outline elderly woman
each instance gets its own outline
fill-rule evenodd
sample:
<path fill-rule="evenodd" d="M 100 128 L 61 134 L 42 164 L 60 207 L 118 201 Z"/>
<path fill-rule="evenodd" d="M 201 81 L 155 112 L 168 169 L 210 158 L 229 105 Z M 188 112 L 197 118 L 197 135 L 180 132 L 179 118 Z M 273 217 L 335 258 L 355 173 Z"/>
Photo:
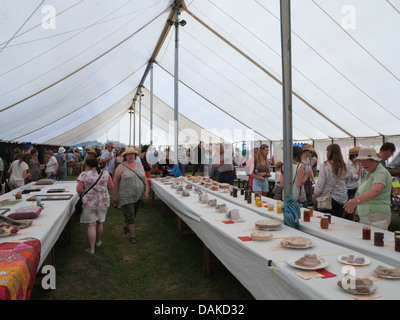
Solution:
<path fill-rule="evenodd" d="M 81 195 L 85 193 L 82 199 L 83 205 L 83 209 L 80 221 L 82 223 L 87 224 L 87 231 L 89 246 L 85 251 L 89 254 L 94 254 L 95 244 L 97 247 L 101 245 L 101 239 L 103 231 L 103 224 L 105 220 L 108 208 L 110 204 L 110 199 L 108 191 L 113 189 L 113 182 L 108 172 L 106 171 L 100 171 L 97 159 L 93 158 L 86 161 L 87 170 L 80 174 L 77 179 L 77 193 Z M 86 194 L 84 190 L 90 190 L 86 192 Z"/>
<path fill-rule="evenodd" d="M 135 224 L 135 219 L 138 209 L 139 201 L 147 198 L 148 192 L 148 185 L 143 166 L 135 160 L 139 153 L 139 151 L 134 148 L 127 148 L 122 154 L 125 161 L 116 169 L 114 179 L 114 189 L 113 193 L 114 199 L 114 204 L 121 205 L 125 220 L 124 232 L 130 234 L 130 243 L 136 243 Z"/>
<path fill-rule="evenodd" d="M 321 211 L 330 213 L 338 217 L 343 217 L 343 206 L 347 201 L 348 199 L 346 183 L 347 175 L 347 168 L 341 152 L 340 146 L 336 144 L 330 144 L 327 148 L 327 161 L 324 162 L 320 169 L 318 180 L 314 188 L 313 201 L 316 204 L 316 197 L 321 194 L 329 193 L 331 197 L 332 210 Z"/>
<path fill-rule="evenodd" d="M 361 165 L 367 173 L 357 190 L 354 199 L 350 199 L 344 206 L 344 209 L 348 212 L 352 212 L 357 208 L 356 212 L 360 219 L 360 223 L 387 230 L 391 220 L 391 205 L 390 200 L 392 185 L 392 179 L 390 173 L 380 164 L 380 160 L 374 148 L 364 147 L 359 150 L 358 160 L 360 161 Z"/>

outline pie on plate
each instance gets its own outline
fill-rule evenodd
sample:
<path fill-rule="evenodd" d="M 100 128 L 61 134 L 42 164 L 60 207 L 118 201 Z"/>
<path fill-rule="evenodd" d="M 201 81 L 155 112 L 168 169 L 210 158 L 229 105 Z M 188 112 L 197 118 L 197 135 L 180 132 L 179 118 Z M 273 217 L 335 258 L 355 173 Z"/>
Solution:
<path fill-rule="evenodd" d="M 250 234 L 251 238 L 256 241 L 266 241 L 272 239 L 273 237 L 272 233 L 265 231 L 257 231 Z"/>
<path fill-rule="evenodd" d="M 288 248 L 308 248 L 312 246 L 311 240 L 307 238 L 303 237 L 287 237 L 281 240 L 281 245 Z"/>
<path fill-rule="evenodd" d="M 270 230 L 268 231 L 280 229 L 282 226 L 282 222 L 272 219 L 267 219 L 263 220 L 259 220 L 255 222 L 256 229 L 257 228 L 261 230 Z"/>

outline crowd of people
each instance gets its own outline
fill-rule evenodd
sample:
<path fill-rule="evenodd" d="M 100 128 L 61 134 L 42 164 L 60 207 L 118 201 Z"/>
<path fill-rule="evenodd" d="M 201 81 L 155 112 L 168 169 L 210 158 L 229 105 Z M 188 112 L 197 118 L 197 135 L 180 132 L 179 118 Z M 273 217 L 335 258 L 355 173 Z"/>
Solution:
<path fill-rule="evenodd" d="M 81 223 L 86 224 L 89 247 L 86 252 L 93 255 L 96 247 L 100 246 L 104 223 L 109 206 L 112 205 L 123 212 L 124 219 L 123 232 L 129 235 L 129 243 L 136 243 L 135 220 L 141 201 L 147 199 L 149 180 L 152 168 L 157 168 L 165 175 L 169 173 L 173 165 L 173 157 L 168 147 L 163 150 L 144 146 L 140 149 L 120 147 L 116 151 L 112 143 L 108 143 L 103 151 L 99 152 L 94 149 L 85 150 L 83 154 L 79 150 L 60 148 L 46 151 L 43 165 L 39 159 L 38 150 L 28 143 L 23 151 L 17 148 L 13 152 L 9 161 L 9 166 L 6 171 L 0 157 L 0 174 L 7 179 L 10 191 L 33 181 L 43 178 L 65 180 L 67 175 L 79 174 L 77 181 L 77 192 L 82 197 L 83 209 L 80 219 Z M 336 144 L 330 144 L 326 149 L 326 161 L 320 164 L 319 173 L 316 170 L 318 158 L 312 145 L 293 146 L 293 171 L 292 198 L 304 207 L 313 206 L 320 211 L 327 212 L 339 217 L 357 220 L 365 224 L 387 229 L 391 220 L 391 206 L 400 200 L 392 190 L 392 176 L 400 176 L 400 153 L 387 165 L 387 160 L 392 157 L 396 150 L 393 143 L 384 143 L 377 153 L 374 148 L 364 147 L 350 148 L 347 161 L 343 158 L 340 146 Z M 274 164 L 269 157 L 269 146 L 265 145 L 255 148 L 248 159 L 236 148 L 233 152 L 231 144 L 218 143 L 207 148 L 202 141 L 193 148 L 178 147 L 179 168 L 182 173 L 206 175 L 222 183 L 234 184 L 234 166 L 246 166 L 250 187 L 254 193 L 282 200 L 284 192 L 285 165 L 280 161 Z M 275 185 L 271 193 L 268 180 L 274 166 L 275 172 Z M 329 208 L 319 208 L 321 196 L 329 196 Z M 110 203 L 109 189 L 113 191 L 113 204 Z"/>
<path fill-rule="evenodd" d="M 389 164 L 385 163 L 396 151 L 394 143 L 387 142 L 383 144 L 378 153 L 373 147 L 355 147 L 350 149 L 347 162 L 343 158 L 340 146 L 336 144 L 330 144 L 326 149 L 326 156 L 327 160 L 320 164 L 320 168 L 316 182 L 312 167 L 314 160 L 310 153 L 316 150 L 311 146 L 306 144 L 303 148 L 297 146 L 293 146 L 293 199 L 304 207 L 313 206 L 318 210 L 338 217 L 350 219 L 372 226 L 387 230 L 391 221 L 391 209 L 393 204 L 400 200 L 399 196 L 393 192 L 392 183 L 392 176 L 400 176 L 400 152 Z M 278 170 L 279 184 L 284 187 L 284 169 Z M 329 206 L 325 205 L 328 200 Z M 325 200 L 324 206 L 321 204 Z"/>

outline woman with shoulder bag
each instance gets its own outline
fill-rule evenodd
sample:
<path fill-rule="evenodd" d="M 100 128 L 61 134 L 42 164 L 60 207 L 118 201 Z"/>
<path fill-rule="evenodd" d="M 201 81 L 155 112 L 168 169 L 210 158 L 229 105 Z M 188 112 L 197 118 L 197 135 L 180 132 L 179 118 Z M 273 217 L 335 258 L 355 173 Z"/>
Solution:
<path fill-rule="evenodd" d="M 138 209 L 139 201 L 147 199 L 148 191 L 148 185 L 144 170 L 142 165 L 136 161 L 136 157 L 139 155 L 139 151 L 134 148 L 127 148 L 122 154 L 125 161 L 116 169 L 114 179 L 114 192 L 113 190 L 114 204 L 121 205 L 125 220 L 125 225 L 123 228 L 125 232 L 130 234 L 130 243 L 136 243 L 135 223 L 135 219 Z"/>
<path fill-rule="evenodd" d="M 86 166 L 87 170 L 80 174 L 77 179 L 77 193 L 81 196 L 83 193 L 82 200 L 83 208 L 80 220 L 81 224 L 86 222 L 89 247 L 84 251 L 89 254 L 94 254 L 95 248 L 101 245 L 101 239 L 103 231 L 103 224 L 105 220 L 108 208 L 110 205 L 110 199 L 108 190 L 113 190 L 113 182 L 109 174 L 106 170 L 101 171 L 98 167 L 98 162 L 96 158 L 91 159 L 87 159 Z"/>
<path fill-rule="evenodd" d="M 318 179 L 314 187 L 313 203 L 317 204 L 317 210 L 323 212 L 330 213 L 338 217 L 343 217 L 343 206 L 347 201 L 348 199 L 346 183 L 347 179 L 347 168 L 341 152 L 340 146 L 336 144 L 332 144 L 327 147 L 327 159 L 320 168 Z M 323 198 L 329 201 L 330 197 L 331 209 L 327 209 L 321 208 L 318 199 L 317 199 L 319 195 L 321 199 Z"/>
<path fill-rule="evenodd" d="M 298 146 L 293 146 L 293 199 L 304 207 L 307 207 L 307 201 L 306 194 L 303 189 L 303 185 L 312 174 L 312 170 L 310 169 L 306 171 L 304 166 L 302 163 L 301 158 L 302 152 L 302 148 Z M 282 173 L 280 177 L 280 182 L 283 186 L 284 182 L 284 174 Z"/>

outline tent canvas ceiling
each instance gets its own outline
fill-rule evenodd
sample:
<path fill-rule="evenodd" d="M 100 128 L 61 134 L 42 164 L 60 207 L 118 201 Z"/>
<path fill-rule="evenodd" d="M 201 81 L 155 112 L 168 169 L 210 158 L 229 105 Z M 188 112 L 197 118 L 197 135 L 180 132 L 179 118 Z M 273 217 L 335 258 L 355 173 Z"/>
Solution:
<path fill-rule="evenodd" d="M 173 9 L 173 0 L 52 0 L 0 0 L 0 140 L 30 141 L 35 143 L 69 145 L 99 137 L 124 123 L 124 132 L 128 132 L 126 120 L 140 83 L 146 90 L 146 100 L 143 104 L 143 136 L 148 137 L 150 75 L 145 71 L 157 47 L 153 71 L 154 115 L 154 123 L 154 127 L 166 132 L 165 122 L 173 121 L 173 112 L 165 110 L 174 107 L 174 79 L 175 35 L 173 25 L 158 49 L 158 43 Z M 400 43 L 396 41 L 400 27 L 400 2 L 395 0 L 291 0 L 293 117 L 293 140 L 337 139 L 399 135 L 400 131 L 397 94 L 400 90 Z M 278 141 L 283 139 L 281 68 L 280 11 L 279 0 L 186 0 L 180 18 L 188 23 L 179 29 L 179 112 L 185 121 L 179 129 L 194 128 L 196 133 L 203 128 L 232 141 L 246 140 L 246 130 L 252 130 L 254 139 Z M 134 100 L 134 107 L 138 119 L 138 99 Z"/>

